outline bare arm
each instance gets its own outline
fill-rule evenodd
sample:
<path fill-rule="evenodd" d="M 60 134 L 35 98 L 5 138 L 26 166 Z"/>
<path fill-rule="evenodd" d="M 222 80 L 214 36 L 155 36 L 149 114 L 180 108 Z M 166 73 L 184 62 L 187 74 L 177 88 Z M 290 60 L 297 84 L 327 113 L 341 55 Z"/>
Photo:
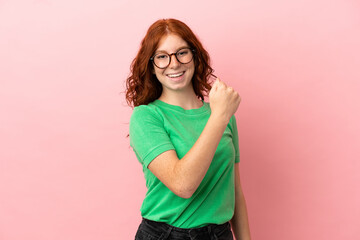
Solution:
<path fill-rule="evenodd" d="M 231 117 L 237 109 L 241 100 L 237 92 L 230 88 L 220 81 L 216 81 L 213 86 L 210 92 L 209 97 L 211 112 L 210 117 L 202 133 L 194 145 L 184 157 L 179 160 L 174 150 L 166 151 L 155 158 L 148 166 L 151 172 L 173 192 L 179 196 L 185 198 L 191 197 L 200 184 L 206 173 L 210 165 L 218 145 L 225 129 Z"/>
<path fill-rule="evenodd" d="M 236 240 L 251 240 L 249 225 L 248 221 L 248 217 L 245 198 L 241 187 L 240 178 L 239 167 L 239 163 L 236 163 L 235 166 L 235 210 L 233 218 L 231 219 L 231 223 L 232 227 Z"/>

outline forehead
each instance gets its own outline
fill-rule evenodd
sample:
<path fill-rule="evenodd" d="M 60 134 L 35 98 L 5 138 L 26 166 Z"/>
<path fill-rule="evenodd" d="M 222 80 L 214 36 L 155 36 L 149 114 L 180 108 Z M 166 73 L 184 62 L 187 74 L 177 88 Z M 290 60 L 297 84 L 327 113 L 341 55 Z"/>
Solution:
<path fill-rule="evenodd" d="M 159 42 L 158 48 L 156 49 L 156 53 L 157 52 L 161 51 L 170 53 L 171 52 L 175 52 L 181 48 L 185 47 L 189 47 L 189 46 L 186 41 L 179 36 L 174 34 L 168 34 L 164 36 L 163 36 Z"/>

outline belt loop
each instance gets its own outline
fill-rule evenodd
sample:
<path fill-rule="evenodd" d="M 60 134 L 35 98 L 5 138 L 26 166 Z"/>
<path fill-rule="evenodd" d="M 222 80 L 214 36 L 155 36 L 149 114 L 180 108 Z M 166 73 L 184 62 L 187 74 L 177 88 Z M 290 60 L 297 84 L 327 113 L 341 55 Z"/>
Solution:
<path fill-rule="evenodd" d="M 166 232 L 165 235 L 160 238 L 160 240 L 164 240 L 168 239 L 169 235 L 170 237 L 171 232 L 173 229 L 173 228 L 170 224 L 169 227 Z"/>
<path fill-rule="evenodd" d="M 211 240 L 218 240 L 217 236 L 215 234 L 212 230 L 212 229 L 211 225 L 209 225 L 207 226 L 209 235 Z"/>

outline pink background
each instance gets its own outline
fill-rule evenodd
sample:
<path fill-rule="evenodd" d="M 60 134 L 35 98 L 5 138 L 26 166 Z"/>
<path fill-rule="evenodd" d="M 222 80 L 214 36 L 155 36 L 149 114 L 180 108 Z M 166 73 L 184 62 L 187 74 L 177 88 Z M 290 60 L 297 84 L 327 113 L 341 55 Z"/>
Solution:
<path fill-rule="evenodd" d="M 146 190 L 140 164 L 138 163 L 126 137 L 131 110 L 125 103 L 123 91 L 130 64 L 148 27 L 159 18 L 175 17 L 187 23 L 199 37 L 212 56 L 215 73 L 223 80 L 238 90 L 243 99 L 237 114 L 241 154 L 241 178 L 248 205 L 249 217 L 253 239 L 280 240 L 320 239 L 325 240 L 351 240 L 360 238 L 360 163 L 360 83 L 360 4 L 358 0 L 238 1 L 178 1 L 52 0 L 2 0 L 0 4 L 0 147 L 0 240 L 99 240 L 132 239 L 141 219 L 139 209 Z"/>

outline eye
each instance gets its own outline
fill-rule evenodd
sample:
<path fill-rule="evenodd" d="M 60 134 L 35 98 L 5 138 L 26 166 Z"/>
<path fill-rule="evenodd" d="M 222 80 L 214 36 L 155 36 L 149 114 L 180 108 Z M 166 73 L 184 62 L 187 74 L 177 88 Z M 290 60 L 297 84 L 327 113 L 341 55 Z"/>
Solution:
<path fill-rule="evenodd" d="M 166 54 L 159 54 L 155 56 L 155 58 L 161 60 L 169 58 L 168 57 L 168 55 Z"/>
<path fill-rule="evenodd" d="M 188 54 L 190 50 L 188 49 L 183 49 L 179 50 L 180 51 L 176 54 L 179 56 L 184 56 Z"/>

